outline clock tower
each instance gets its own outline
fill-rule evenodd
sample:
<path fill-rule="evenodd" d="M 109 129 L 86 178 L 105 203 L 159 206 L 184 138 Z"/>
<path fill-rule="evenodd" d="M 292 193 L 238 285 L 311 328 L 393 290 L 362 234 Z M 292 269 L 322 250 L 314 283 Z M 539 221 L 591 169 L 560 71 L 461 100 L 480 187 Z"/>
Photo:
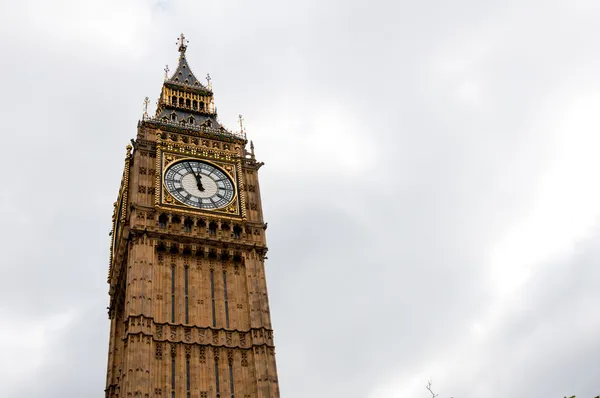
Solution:
<path fill-rule="evenodd" d="M 255 160 L 253 144 L 246 150 L 247 140 L 241 125 L 239 133 L 228 130 L 219 123 L 209 76 L 207 85 L 202 84 L 192 72 L 186 59 L 186 41 L 182 34 L 178 42 L 180 55 L 177 69 L 170 75 L 167 68 L 155 116 L 148 116 L 146 108 L 137 130 L 137 136 L 127 148 L 123 175 L 117 201 L 114 208 L 112 238 L 108 278 L 110 301 L 108 312 L 111 324 L 105 397 L 204 398 L 278 398 L 279 392 L 264 265 L 266 250 L 265 231 L 267 226 L 263 219 L 258 174 L 262 163 Z"/>

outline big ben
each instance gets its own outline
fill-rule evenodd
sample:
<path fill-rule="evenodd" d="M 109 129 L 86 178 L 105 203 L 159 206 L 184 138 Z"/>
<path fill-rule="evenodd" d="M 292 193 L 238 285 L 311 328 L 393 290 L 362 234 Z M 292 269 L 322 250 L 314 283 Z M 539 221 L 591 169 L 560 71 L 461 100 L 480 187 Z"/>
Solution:
<path fill-rule="evenodd" d="M 105 397 L 109 398 L 128 397 L 212 398 L 277 398 L 279 391 L 264 264 L 267 249 L 258 175 L 262 163 L 255 160 L 253 143 L 249 147 L 244 131 L 233 132 L 221 125 L 218 119 L 211 85 L 201 83 L 192 72 L 186 58 L 187 43 L 183 35 L 178 39 L 179 61 L 176 70 L 166 74 L 154 117 L 144 114 L 138 125 L 136 138 L 127 148 L 121 185 L 114 210 L 111 251 L 108 279 L 110 296 L 109 315 L 111 324 Z"/>

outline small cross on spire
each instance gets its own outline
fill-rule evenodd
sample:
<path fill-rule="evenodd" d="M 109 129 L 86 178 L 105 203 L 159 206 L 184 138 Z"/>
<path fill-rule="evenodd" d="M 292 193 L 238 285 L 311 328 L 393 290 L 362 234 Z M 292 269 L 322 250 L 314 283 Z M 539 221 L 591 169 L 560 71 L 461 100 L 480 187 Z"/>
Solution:
<path fill-rule="evenodd" d="M 165 80 L 169 79 L 168 78 L 168 76 L 169 68 L 167 64 L 164 69 L 165 75 Z"/>
<path fill-rule="evenodd" d="M 179 52 L 182 54 L 180 55 L 184 55 L 187 47 L 187 44 L 189 41 L 185 39 L 185 37 L 183 33 L 182 32 L 180 36 L 178 39 L 177 43 L 175 43 L 179 45 Z"/>
<path fill-rule="evenodd" d="M 208 72 L 206 76 L 207 83 L 207 87 L 210 91 L 212 88 L 211 77 L 209 73 Z"/>

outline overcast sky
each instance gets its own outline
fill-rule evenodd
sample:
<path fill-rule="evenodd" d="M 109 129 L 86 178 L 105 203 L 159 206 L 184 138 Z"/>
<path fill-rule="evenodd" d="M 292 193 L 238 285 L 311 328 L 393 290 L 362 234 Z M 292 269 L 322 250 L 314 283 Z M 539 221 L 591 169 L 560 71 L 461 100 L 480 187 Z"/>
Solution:
<path fill-rule="evenodd" d="M 260 177 L 270 250 L 266 264 L 282 398 L 426 398 L 425 384 L 430 377 L 440 398 L 592 397 L 600 393 L 600 80 L 600 3 L 596 0 L 493 1 L 459 0 L 391 1 L 320 0 L 289 1 L 167 0 L 0 0 L 0 103 L 2 150 L 0 297 L 0 397 L 104 397 L 109 330 L 107 270 L 112 208 L 119 186 L 127 142 L 135 136 L 145 95 L 154 104 L 161 89 L 165 64 L 175 67 L 178 55 L 175 40 L 182 31 L 189 40 L 188 60 L 198 78 L 210 72 L 221 122 L 233 130 L 241 112 L 259 160 L 265 161 Z"/>

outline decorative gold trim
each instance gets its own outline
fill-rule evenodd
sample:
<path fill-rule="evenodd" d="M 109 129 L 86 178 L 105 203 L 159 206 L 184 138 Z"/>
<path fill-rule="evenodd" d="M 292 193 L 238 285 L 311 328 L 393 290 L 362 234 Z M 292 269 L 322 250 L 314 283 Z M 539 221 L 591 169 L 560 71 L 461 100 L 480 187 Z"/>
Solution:
<path fill-rule="evenodd" d="M 156 132 L 156 139 L 157 145 L 156 147 L 157 149 L 155 161 L 155 188 L 156 186 L 155 193 L 155 207 L 160 206 L 160 200 L 162 193 L 161 187 L 162 187 L 161 183 L 162 173 L 162 137 L 161 139 L 162 132 L 159 128 Z"/>
<path fill-rule="evenodd" d="M 124 196 L 123 200 L 123 204 L 121 211 L 121 223 L 125 223 L 128 208 L 127 203 L 128 199 L 129 177 L 130 173 L 131 155 L 132 146 L 128 144 L 126 148 L 127 152 L 125 162 L 125 168 L 123 178 L 124 179 L 123 186 Z"/>
<path fill-rule="evenodd" d="M 172 205 L 156 205 L 155 208 L 157 212 L 162 212 L 175 214 L 186 215 L 192 216 L 200 218 L 215 219 L 215 220 L 224 219 L 232 221 L 244 221 L 240 214 L 233 215 L 229 215 L 224 209 L 210 210 L 205 210 L 192 208 L 193 210 L 188 210 L 177 204 Z"/>
<path fill-rule="evenodd" d="M 237 198 L 238 194 L 236 185 L 235 181 L 236 181 L 235 177 L 231 176 L 224 168 L 213 162 L 200 158 L 184 157 L 186 158 L 174 158 L 166 163 L 164 168 L 162 171 L 162 180 L 161 178 L 162 188 L 166 191 L 165 199 L 169 204 L 176 200 L 179 204 L 195 209 L 209 211 L 222 210 L 226 208 Z M 203 162 L 209 164 L 223 172 L 230 180 L 234 188 L 234 194 L 232 199 L 227 203 L 223 206 L 218 208 L 212 209 L 204 209 L 191 206 L 181 201 L 172 195 L 166 186 L 164 177 L 166 173 L 175 163 L 179 163 L 190 160 Z M 168 159 L 169 155 L 164 156 Z M 170 202 L 169 197 L 171 197 L 171 201 Z"/>
<path fill-rule="evenodd" d="M 119 247 L 118 241 L 123 231 L 123 227 L 127 220 L 128 210 L 127 202 L 128 202 L 129 179 L 132 154 L 131 152 L 133 148 L 131 145 L 126 145 L 126 156 L 124 160 L 124 170 L 122 176 L 121 184 L 117 198 L 117 200 L 114 204 L 113 215 L 112 235 L 109 258 L 109 266 L 107 282 L 111 284 L 112 273 L 114 269 L 114 265 L 117 260 L 117 254 Z M 122 224 L 120 228 L 116 228 L 117 223 Z"/>
<path fill-rule="evenodd" d="M 237 172 L 240 177 L 239 181 L 240 195 L 240 203 L 239 203 L 241 215 L 243 220 L 247 220 L 246 200 L 244 187 L 245 183 L 245 179 L 243 175 L 243 173 L 242 166 L 241 161 L 237 163 Z"/>
<path fill-rule="evenodd" d="M 239 199 L 242 191 L 239 188 L 240 180 L 238 171 L 241 170 L 241 163 L 229 160 L 216 160 L 209 159 L 199 156 L 194 157 L 184 154 L 180 154 L 174 151 L 164 150 L 159 144 L 157 147 L 157 162 L 160 154 L 161 155 L 160 170 L 160 182 L 156 182 L 161 189 L 160 197 L 155 197 L 155 206 L 165 205 L 180 206 L 202 212 L 233 213 L 238 216 L 241 211 L 231 211 L 232 205 L 239 205 Z M 193 161 L 199 161 L 207 163 L 220 170 L 232 181 L 234 189 L 234 194 L 232 200 L 222 207 L 215 209 L 203 209 L 192 206 L 182 202 L 172 196 L 169 192 L 164 181 L 165 174 L 172 164 L 181 162 L 186 160 Z M 173 201 L 170 202 L 167 195 L 170 195 Z"/>

